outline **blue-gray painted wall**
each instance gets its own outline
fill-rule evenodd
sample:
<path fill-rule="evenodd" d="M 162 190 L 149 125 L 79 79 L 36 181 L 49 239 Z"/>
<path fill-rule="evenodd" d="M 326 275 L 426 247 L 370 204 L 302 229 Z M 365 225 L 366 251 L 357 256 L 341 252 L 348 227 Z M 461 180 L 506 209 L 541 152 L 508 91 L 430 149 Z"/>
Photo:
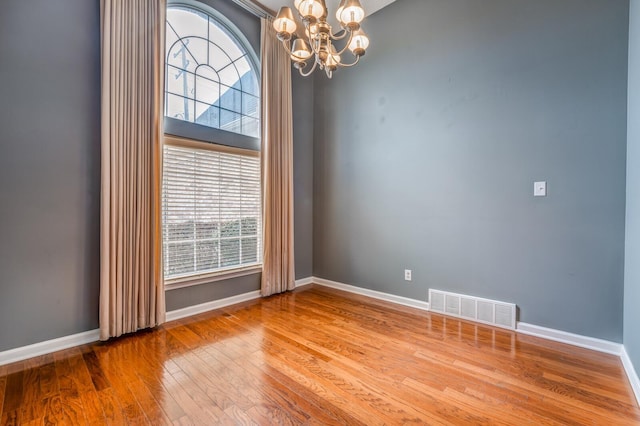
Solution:
<path fill-rule="evenodd" d="M 628 117 L 627 154 L 627 195 L 626 228 L 625 273 L 624 344 L 627 352 L 634 365 L 636 372 L 640 373 L 640 205 L 640 0 L 630 0 L 629 43 Z"/>
<path fill-rule="evenodd" d="M 0 124 L 0 351 L 92 329 L 98 326 L 100 178 L 100 41 L 99 2 L 82 0 L 36 1 L 7 0 L 2 2 L 0 17 L 0 97 L 2 101 Z"/>
<path fill-rule="evenodd" d="M 314 207 L 313 276 L 426 301 L 428 287 L 517 303 L 521 321 L 618 342 L 622 342 L 628 18 L 628 2 L 604 0 L 399 0 L 367 19 L 365 27 L 372 39 L 371 49 L 356 68 L 339 71 L 331 81 L 319 76 L 315 80 Z M 533 198 L 533 182 L 539 180 L 548 181 L 548 197 Z M 404 282 L 403 269 L 413 269 L 413 282 Z"/>

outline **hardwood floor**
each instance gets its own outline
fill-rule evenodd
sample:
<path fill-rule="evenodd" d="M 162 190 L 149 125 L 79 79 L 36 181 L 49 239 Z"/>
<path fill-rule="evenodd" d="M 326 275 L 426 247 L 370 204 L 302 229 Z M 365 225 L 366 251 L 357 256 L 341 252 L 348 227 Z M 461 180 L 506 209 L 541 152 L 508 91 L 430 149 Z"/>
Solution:
<path fill-rule="evenodd" d="M 338 424 L 361 425 L 418 423 L 435 424 L 536 424 L 600 424 L 613 425 L 640 424 L 640 409 L 617 357 L 462 321 L 322 287 L 309 286 L 292 293 L 246 303 L 164 325 L 158 329 L 104 343 L 96 343 L 0 367 L 0 424 L 115 424 Z"/>

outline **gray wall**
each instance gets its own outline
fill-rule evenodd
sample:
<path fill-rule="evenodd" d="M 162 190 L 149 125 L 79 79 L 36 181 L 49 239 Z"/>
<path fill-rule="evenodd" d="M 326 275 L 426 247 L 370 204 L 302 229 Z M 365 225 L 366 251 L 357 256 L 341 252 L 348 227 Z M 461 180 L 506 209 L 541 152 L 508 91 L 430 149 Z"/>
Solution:
<path fill-rule="evenodd" d="M 314 276 L 426 301 L 428 287 L 517 303 L 521 321 L 618 342 L 622 341 L 628 2 L 604 0 L 400 0 L 370 17 L 364 26 L 373 39 L 371 49 L 356 68 L 338 71 L 333 80 L 316 78 L 314 165 Z M 533 198 L 533 181 L 548 181 L 548 197 Z M 413 269 L 413 282 L 403 281 L 403 269 Z"/>
<path fill-rule="evenodd" d="M 313 109 L 314 101 L 313 79 L 301 77 L 298 72 L 292 69 L 294 137 L 294 235 L 295 257 L 295 269 L 296 279 L 311 277 L 313 270 L 313 157 L 314 123 Z"/>
<path fill-rule="evenodd" d="M 99 2 L 82 0 L 34 1 L 4 0 L 0 17 L 0 98 L 3 104 L 0 116 L 0 237 L 0 351 L 92 329 L 98 327 L 99 249 L 100 134 Z"/>
<path fill-rule="evenodd" d="M 629 63 L 627 159 L 627 195 L 626 228 L 625 275 L 624 341 L 625 347 L 635 367 L 636 371 L 640 374 L 640 239 L 640 0 L 631 0 L 630 5 Z"/>

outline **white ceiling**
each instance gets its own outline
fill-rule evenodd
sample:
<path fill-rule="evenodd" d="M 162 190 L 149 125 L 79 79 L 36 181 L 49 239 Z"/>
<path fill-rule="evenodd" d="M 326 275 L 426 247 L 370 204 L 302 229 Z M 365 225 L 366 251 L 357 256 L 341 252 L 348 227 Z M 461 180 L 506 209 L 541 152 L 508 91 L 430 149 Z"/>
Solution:
<path fill-rule="evenodd" d="M 395 1 L 396 0 L 360 0 L 363 7 L 367 15 L 371 14 L 381 9 Z M 276 12 L 283 6 L 288 6 L 293 9 L 293 0 L 257 0 L 259 3 Z M 341 0 L 326 0 L 329 22 L 332 26 L 336 26 L 337 24 L 335 17 L 335 12 Z"/>

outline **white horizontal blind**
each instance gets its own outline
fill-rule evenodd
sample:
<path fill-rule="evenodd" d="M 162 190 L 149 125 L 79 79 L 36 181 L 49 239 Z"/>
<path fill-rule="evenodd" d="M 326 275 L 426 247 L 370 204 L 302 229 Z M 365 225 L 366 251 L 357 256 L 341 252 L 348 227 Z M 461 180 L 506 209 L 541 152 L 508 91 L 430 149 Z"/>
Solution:
<path fill-rule="evenodd" d="M 261 234 L 260 159 L 255 156 L 169 145 L 164 145 L 163 198 L 163 235 L 164 273 L 165 279 L 196 275 L 261 263 Z"/>

